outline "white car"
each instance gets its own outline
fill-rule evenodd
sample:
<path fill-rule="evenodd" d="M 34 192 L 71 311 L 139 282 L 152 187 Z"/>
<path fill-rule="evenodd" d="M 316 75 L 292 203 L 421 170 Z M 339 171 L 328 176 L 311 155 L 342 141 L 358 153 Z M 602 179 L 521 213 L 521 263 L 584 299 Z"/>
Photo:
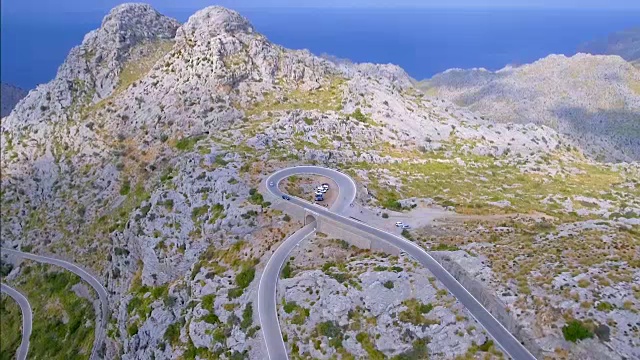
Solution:
<path fill-rule="evenodd" d="M 320 186 L 324 189 L 327 190 L 329 190 L 330 186 L 328 185 L 330 184 L 324 183 Z"/>
<path fill-rule="evenodd" d="M 398 227 L 402 227 L 404 226 L 403 222 L 399 221 L 395 223 L 395 226 Z"/>
<path fill-rule="evenodd" d="M 410 229 L 410 226 L 406 224 L 403 224 L 401 227 L 401 228 L 406 229 Z"/>
<path fill-rule="evenodd" d="M 318 190 L 316 190 L 315 193 L 316 196 L 320 195 L 324 195 L 322 194 L 324 193 Z"/>

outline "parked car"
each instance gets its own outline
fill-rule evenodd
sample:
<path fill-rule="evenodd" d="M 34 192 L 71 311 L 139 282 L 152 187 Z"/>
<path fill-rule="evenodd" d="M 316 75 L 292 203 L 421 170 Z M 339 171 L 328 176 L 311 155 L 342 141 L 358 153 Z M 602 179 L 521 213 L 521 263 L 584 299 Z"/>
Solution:
<path fill-rule="evenodd" d="M 316 190 L 315 193 L 316 196 L 321 195 L 323 195 L 323 192 L 319 190 Z"/>
<path fill-rule="evenodd" d="M 287 195 L 282 195 L 282 198 L 285 200 L 290 200 L 290 197 Z"/>
<path fill-rule="evenodd" d="M 408 226 L 410 225 L 404 224 L 402 226 L 403 229 L 409 229 L 412 227 Z"/>
<path fill-rule="evenodd" d="M 320 186 L 324 189 L 327 190 L 329 190 L 330 187 L 328 183 L 324 183 Z"/>
<path fill-rule="evenodd" d="M 316 195 L 315 200 L 316 201 L 320 201 L 318 202 L 324 201 L 324 199 L 322 195 Z"/>
<path fill-rule="evenodd" d="M 402 228 L 404 226 L 403 222 L 399 221 L 395 223 L 395 226 L 398 227 Z"/>
<path fill-rule="evenodd" d="M 317 190 L 318 191 L 324 194 L 325 193 L 326 193 L 328 189 L 326 189 L 323 187 L 318 187 Z"/>

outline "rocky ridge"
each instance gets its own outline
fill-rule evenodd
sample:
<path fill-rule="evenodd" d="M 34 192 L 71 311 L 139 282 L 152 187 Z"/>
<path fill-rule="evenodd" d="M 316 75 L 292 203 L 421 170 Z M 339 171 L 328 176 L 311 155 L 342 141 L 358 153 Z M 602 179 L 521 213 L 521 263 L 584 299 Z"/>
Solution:
<path fill-rule="evenodd" d="M 603 160 L 633 161 L 640 159 L 640 129 L 636 120 L 640 115 L 640 71 L 617 56 L 596 56 L 579 54 L 569 58 L 563 56 L 553 55 L 533 63 L 514 68 L 508 67 L 496 72 L 479 69 L 465 70 L 453 69 L 438 75 L 420 85 L 427 94 L 448 99 L 489 119 L 501 122 L 532 123 L 549 126 L 569 136 L 590 153 Z"/>
<path fill-rule="evenodd" d="M 0 92 L 0 102 L 1 106 L 0 115 L 0 119 L 10 114 L 13 109 L 21 99 L 27 95 L 27 92 L 20 88 L 10 84 L 5 83 L 1 83 Z"/>
<path fill-rule="evenodd" d="M 307 163 L 323 164 L 350 172 L 368 190 L 359 195 L 359 206 L 401 208 L 403 198 L 433 196 L 431 203 L 458 211 L 521 211 L 541 201 L 559 216 L 568 216 L 556 206 L 576 199 L 553 194 L 543 199 L 521 191 L 534 187 L 524 181 L 530 177 L 556 179 L 572 185 L 576 178 L 594 173 L 623 177 L 615 182 L 609 213 L 627 213 L 622 209 L 639 206 L 629 194 L 637 192 L 637 165 L 626 164 L 615 167 L 595 164 L 549 126 L 490 123 L 446 100 L 425 98 L 401 69 L 387 65 L 334 63 L 305 51 L 291 51 L 271 43 L 236 12 L 216 6 L 197 11 L 183 26 L 143 4 L 124 4 L 111 11 L 99 29 L 89 34 L 80 46 L 72 50 L 53 81 L 34 89 L 2 123 L 2 246 L 16 246 L 72 259 L 98 274 L 112 294 L 107 359 L 121 353 L 123 358 L 194 358 L 214 355 L 224 358 L 265 358 L 264 349 L 254 310 L 257 280 L 273 246 L 299 226 L 265 202 L 256 189 L 265 175 L 281 167 Z M 559 340 L 571 352 L 584 348 Z M 548 330 L 559 339 L 558 323 Z M 474 180 L 474 191 L 466 192 L 470 178 Z M 391 357 L 396 349 L 379 349 Z M 505 185 L 499 192 L 487 188 Z M 625 206 L 616 200 L 625 196 Z"/>
<path fill-rule="evenodd" d="M 640 60 L 640 28 L 632 28 L 611 34 L 603 39 L 597 39 L 586 43 L 580 46 L 578 50 L 581 52 L 597 55 L 617 55 L 630 62 L 634 62 Z"/>

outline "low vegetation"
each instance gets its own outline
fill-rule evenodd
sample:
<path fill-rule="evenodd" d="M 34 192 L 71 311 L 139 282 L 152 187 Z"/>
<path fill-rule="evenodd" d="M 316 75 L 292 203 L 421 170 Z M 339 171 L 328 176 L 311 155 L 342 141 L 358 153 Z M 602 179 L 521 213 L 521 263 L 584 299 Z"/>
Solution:
<path fill-rule="evenodd" d="M 95 314 L 93 306 L 89 300 L 78 297 L 71 288 L 78 283 L 91 288 L 82 282 L 80 278 L 73 273 L 47 265 L 30 263 L 22 268 L 19 280 L 15 285 L 29 300 L 33 313 L 34 320 L 28 357 L 36 359 L 88 359 L 92 349 L 95 330 Z M 3 342 L 6 337 L 3 330 Z"/>
<path fill-rule="evenodd" d="M 5 359 L 11 359 L 16 352 L 21 342 L 22 316 L 21 309 L 14 299 L 3 293 L 0 296 L 0 312 L 3 316 L 0 316 L 0 327 L 2 330 L 2 341 L 0 341 L 0 358 Z"/>

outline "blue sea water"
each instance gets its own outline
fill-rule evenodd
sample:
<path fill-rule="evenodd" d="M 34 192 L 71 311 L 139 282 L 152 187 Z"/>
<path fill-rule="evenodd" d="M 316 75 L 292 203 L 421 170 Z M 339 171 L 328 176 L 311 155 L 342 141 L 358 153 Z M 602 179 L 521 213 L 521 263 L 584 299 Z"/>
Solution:
<path fill-rule="evenodd" d="M 401 66 L 414 78 L 423 79 L 450 68 L 484 67 L 495 70 L 510 64 L 528 63 L 553 53 L 572 55 L 581 43 L 624 29 L 640 25 L 640 11 L 607 11 L 504 9 L 392 9 L 237 9 L 253 23 L 256 28 L 274 42 L 290 48 L 301 49 L 306 48 L 317 54 L 325 53 L 359 62 L 393 63 Z M 3 17 L 1 36 L 1 80 L 27 88 L 31 88 L 52 78 L 71 47 L 80 43 L 85 33 L 98 27 L 104 14 L 89 13 L 54 17 Z M 166 14 L 184 22 L 197 9 L 189 10 L 163 10 Z"/>

